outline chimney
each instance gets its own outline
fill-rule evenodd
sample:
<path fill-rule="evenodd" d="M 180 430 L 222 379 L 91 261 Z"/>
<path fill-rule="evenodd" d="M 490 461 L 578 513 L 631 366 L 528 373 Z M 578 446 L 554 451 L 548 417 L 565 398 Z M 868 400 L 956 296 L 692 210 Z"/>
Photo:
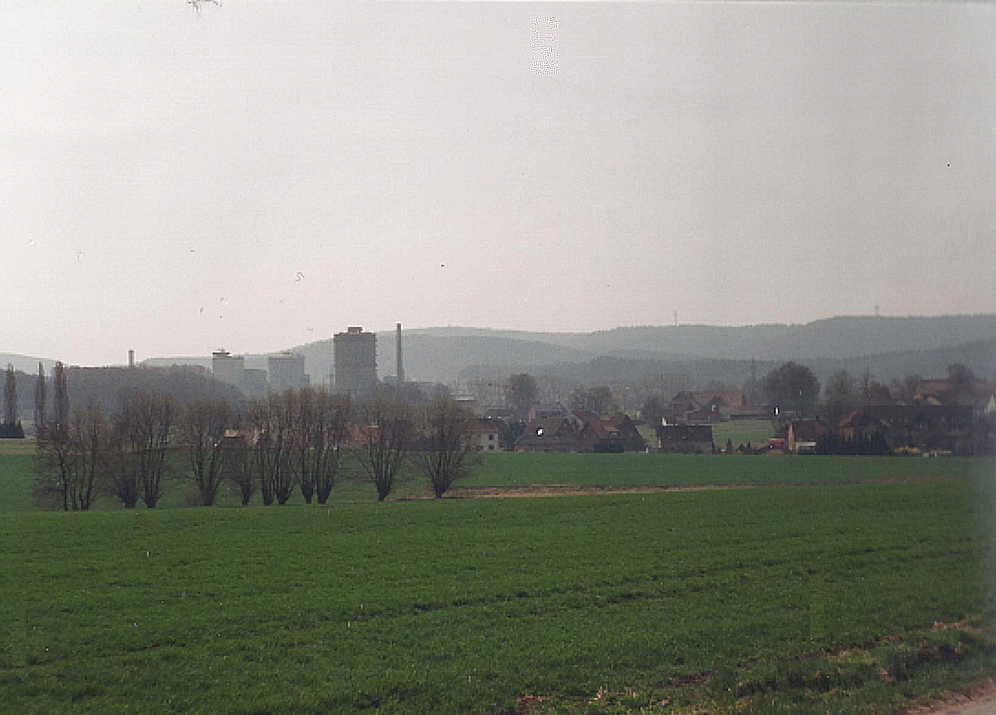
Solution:
<path fill-rule="evenodd" d="M 403 364 L 402 339 L 402 326 L 400 322 L 396 326 L 396 362 L 397 382 L 400 384 L 405 382 L 405 378 Z"/>
<path fill-rule="evenodd" d="M 135 365 L 135 353 L 134 349 L 129 349 L 128 354 L 128 364 L 129 368 L 133 368 Z"/>

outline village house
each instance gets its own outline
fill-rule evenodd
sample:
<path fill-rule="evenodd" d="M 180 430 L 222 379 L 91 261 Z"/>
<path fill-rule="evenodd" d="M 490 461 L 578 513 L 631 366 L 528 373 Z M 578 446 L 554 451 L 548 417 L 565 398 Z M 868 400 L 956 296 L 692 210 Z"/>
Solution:
<path fill-rule="evenodd" d="M 853 440 L 868 439 L 879 434 L 886 435 L 891 431 L 891 425 L 884 419 L 865 409 L 858 409 L 849 414 L 840 424 L 837 429 L 838 435 L 844 440 Z"/>
<path fill-rule="evenodd" d="M 925 451 L 948 450 L 960 450 L 966 442 L 970 442 L 975 418 L 975 408 L 969 405 L 937 405 L 928 402 L 914 405 L 878 405 L 866 406 L 850 414 L 838 428 L 838 434 L 844 438 L 852 438 L 880 431 L 892 449 L 915 448 Z"/>
<path fill-rule="evenodd" d="M 578 416 L 584 422 L 579 434 L 583 451 L 602 453 L 618 453 L 626 451 L 646 451 L 645 441 L 628 416 L 620 414 L 604 419 L 590 413 L 586 413 Z"/>
<path fill-rule="evenodd" d="M 685 453 L 711 453 L 714 447 L 712 432 L 712 427 L 708 425 L 690 425 L 670 424 L 657 427 L 656 431 L 658 452 Z"/>
<path fill-rule="evenodd" d="M 747 407 L 744 403 L 744 395 L 741 390 L 721 392 L 697 391 L 683 391 L 676 394 L 669 404 L 664 418 L 669 424 L 680 423 L 713 423 L 726 421 L 735 416 L 739 418 L 768 417 L 768 411 L 764 408 Z"/>
<path fill-rule="evenodd" d="M 528 423 L 524 432 L 515 442 L 514 451 L 519 452 L 577 452 L 582 451 L 582 445 L 578 431 L 566 416 L 541 418 L 532 420 Z"/>
<path fill-rule="evenodd" d="M 819 440 L 827 434 L 828 430 L 827 424 L 821 420 L 815 419 L 799 419 L 790 421 L 787 427 L 785 447 L 787 452 L 795 454 L 812 454 L 816 452 Z"/>
<path fill-rule="evenodd" d="M 485 418 L 478 418 L 473 421 L 471 429 L 471 450 L 477 452 L 498 452 L 502 451 L 500 444 L 500 424 L 497 420 Z"/>

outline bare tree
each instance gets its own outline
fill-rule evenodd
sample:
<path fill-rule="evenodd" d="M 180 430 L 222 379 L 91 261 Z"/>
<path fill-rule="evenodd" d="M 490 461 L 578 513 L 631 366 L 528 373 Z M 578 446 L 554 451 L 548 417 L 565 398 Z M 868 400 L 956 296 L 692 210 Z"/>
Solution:
<path fill-rule="evenodd" d="M 52 420 L 45 422 L 41 432 L 42 438 L 36 442 L 37 466 L 37 478 L 34 493 L 35 503 L 43 507 L 60 506 L 66 512 L 72 507 L 71 490 L 74 466 L 74 448 L 70 440 L 68 390 L 65 368 L 61 362 L 57 362 L 53 370 L 53 379 L 55 395 L 55 409 Z"/>
<path fill-rule="evenodd" d="M 970 397 L 972 393 L 972 388 L 975 378 L 973 371 L 962 363 L 954 363 L 947 366 L 948 377 L 951 395 L 955 399 Z"/>
<path fill-rule="evenodd" d="M 67 426 L 70 418 L 68 385 L 68 381 L 66 369 L 61 361 L 54 366 L 52 375 L 53 389 L 53 418 L 52 423 L 57 426 Z"/>
<path fill-rule="evenodd" d="M 214 504 L 224 475 L 225 446 L 225 431 L 233 426 L 233 413 L 229 403 L 221 401 L 205 398 L 189 403 L 183 410 L 179 431 L 181 441 L 185 448 L 194 483 L 197 489 L 198 504 L 202 506 L 210 506 Z"/>
<path fill-rule="evenodd" d="M 331 494 L 338 473 L 351 419 L 352 406 L 349 397 L 332 395 L 326 390 L 319 390 L 316 396 L 316 428 L 314 434 L 315 474 L 315 484 L 318 504 L 325 504 Z"/>
<path fill-rule="evenodd" d="M 17 425 L 18 417 L 17 382 L 15 370 L 13 364 L 9 363 L 6 370 L 5 380 L 4 397 L 5 408 L 4 413 L 6 423 L 11 426 Z"/>
<path fill-rule="evenodd" d="M 826 407 L 828 421 L 832 427 L 836 427 L 844 417 L 857 407 L 860 401 L 856 387 L 856 380 L 845 370 L 838 370 L 829 377 L 824 388 L 824 399 Z M 868 386 L 865 390 L 866 394 L 870 389 L 870 378 L 868 378 Z"/>
<path fill-rule="evenodd" d="M 109 481 L 109 492 L 118 499 L 126 509 L 134 509 L 141 495 L 140 481 L 136 460 L 131 450 L 131 432 L 130 415 L 126 410 L 120 409 L 111 416 L 106 456 Z"/>
<path fill-rule="evenodd" d="M 98 479 L 105 469 L 108 438 L 107 422 L 103 413 L 97 406 L 93 405 L 76 412 L 70 425 L 69 443 L 72 451 L 70 493 L 70 499 L 73 510 L 85 511 L 91 507 L 99 494 Z"/>
<path fill-rule="evenodd" d="M 306 387 L 299 391 L 289 390 L 285 394 L 291 422 L 291 448 L 292 456 L 291 465 L 296 479 L 306 503 L 311 504 L 316 488 L 316 461 L 318 454 L 316 447 L 316 431 L 318 424 L 316 409 L 316 394 L 312 388 Z"/>
<path fill-rule="evenodd" d="M 417 460 L 429 483 L 436 498 L 440 498 L 459 479 L 467 474 L 467 458 L 471 451 L 474 421 L 472 415 L 454 400 L 446 398 L 438 398 L 424 408 L 422 418 L 422 438 Z"/>
<path fill-rule="evenodd" d="M 240 429 L 237 437 L 224 439 L 226 443 L 224 452 L 223 471 L 225 478 L 239 490 L 242 505 L 247 506 L 250 502 L 257 489 L 257 482 L 253 467 L 252 450 L 245 434 Z"/>
<path fill-rule="evenodd" d="M 337 476 L 349 422 L 350 404 L 348 397 L 333 396 L 325 389 L 304 388 L 297 392 L 289 391 L 284 393 L 285 407 L 289 412 L 291 424 L 290 449 L 291 467 L 306 503 L 310 504 L 316 495 L 320 504 L 325 504 L 329 498 Z"/>
<path fill-rule="evenodd" d="M 54 421 L 45 425 L 42 435 L 36 440 L 36 478 L 33 495 L 36 505 L 42 508 L 60 508 L 64 511 L 69 511 L 72 505 L 71 496 L 71 486 L 73 478 L 74 462 L 73 446 L 70 442 L 68 424 L 61 424 Z"/>
<path fill-rule="evenodd" d="M 286 395 L 271 394 L 264 400 L 257 401 L 250 409 L 250 421 L 253 433 L 253 447 L 254 465 L 260 480 L 260 489 L 264 504 L 271 505 L 275 499 L 279 505 L 284 505 L 292 493 L 295 482 L 293 469 L 291 463 L 292 429 L 291 418 L 293 407 Z"/>
<path fill-rule="evenodd" d="M 67 424 L 53 422 L 44 428 L 36 441 L 37 473 L 34 491 L 35 503 L 42 508 L 60 508 L 65 511 L 89 510 L 99 494 L 97 481 L 106 464 L 107 430 L 104 416 L 97 407 L 92 406 L 84 410 L 78 410 Z"/>
<path fill-rule="evenodd" d="M 39 361 L 37 379 L 35 384 L 34 397 L 34 424 L 36 437 L 43 437 L 45 423 L 46 421 L 46 408 L 47 386 L 45 373 L 43 364 Z"/>
<path fill-rule="evenodd" d="M 398 475 L 408 454 L 412 432 L 412 420 L 408 406 L 404 402 L 376 399 L 366 404 L 361 412 L 359 460 L 368 477 L 375 486 L 379 501 L 383 501 L 393 490 Z"/>
<path fill-rule="evenodd" d="M 570 402 L 571 410 L 576 413 L 589 412 L 601 416 L 618 411 L 618 405 L 609 387 L 602 385 L 586 389 L 578 388 L 572 394 Z"/>
<path fill-rule="evenodd" d="M 126 398 L 121 410 L 122 419 L 116 425 L 123 440 L 125 462 L 130 462 L 141 491 L 140 497 L 148 508 L 155 508 L 164 492 L 167 469 L 167 453 L 176 412 L 173 400 L 169 395 L 157 395 L 139 391 L 133 393 Z"/>

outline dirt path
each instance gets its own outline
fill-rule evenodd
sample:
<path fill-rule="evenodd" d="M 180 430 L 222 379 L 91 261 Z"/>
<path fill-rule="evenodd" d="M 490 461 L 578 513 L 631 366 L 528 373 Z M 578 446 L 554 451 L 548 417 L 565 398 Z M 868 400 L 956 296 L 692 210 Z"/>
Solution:
<path fill-rule="evenodd" d="M 988 685 L 967 694 L 955 696 L 910 710 L 907 715 L 996 715 L 996 684 L 991 681 Z"/>
<path fill-rule="evenodd" d="M 849 482 L 817 482 L 777 484 L 689 485 L 670 486 L 664 485 L 599 485 L 549 484 L 510 486 L 454 487 L 446 494 L 446 498 L 461 499 L 490 498 L 512 498 L 595 495 L 608 494 L 630 494 L 672 492 L 689 492 L 723 490 L 738 490 L 787 487 L 841 486 L 857 484 L 887 484 L 932 481 L 947 481 L 947 479 L 928 476 L 920 476 L 908 479 L 872 480 Z"/>
<path fill-rule="evenodd" d="M 608 494 L 629 494 L 696 491 L 757 489 L 759 485 L 712 485 L 690 486 L 624 485 L 594 485 L 551 484 L 547 485 L 527 485 L 511 487 L 455 487 L 446 494 L 447 498 L 464 499 L 487 498 L 512 498 L 591 495 Z"/>

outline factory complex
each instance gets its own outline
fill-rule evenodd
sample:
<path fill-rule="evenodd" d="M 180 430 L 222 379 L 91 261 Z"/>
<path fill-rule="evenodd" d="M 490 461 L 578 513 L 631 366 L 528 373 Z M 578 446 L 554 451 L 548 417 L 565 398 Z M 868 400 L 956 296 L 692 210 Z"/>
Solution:
<path fill-rule="evenodd" d="M 232 354 L 222 348 L 212 353 L 212 373 L 215 378 L 238 388 L 250 396 L 262 395 L 269 391 L 280 392 L 287 389 L 305 387 L 311 383 L 311 379 L 305 368 L 305 356 L 299 353 L 287 352 L 267 356 L 267 369 L 246 367 L 245 356 Z M 333 337 L 333 370 L 328 381 L 337 393 L 357 396 L 372 389 L 377 384 L 377 342 L 375 333 L 365 332 L 361 326 L 349 326 L 345 332 L 336 333 Z M 400 383 L 405 382 L 402 353 L 401 323 L 396 325 L 398 374 L 395 379 Z"/>

